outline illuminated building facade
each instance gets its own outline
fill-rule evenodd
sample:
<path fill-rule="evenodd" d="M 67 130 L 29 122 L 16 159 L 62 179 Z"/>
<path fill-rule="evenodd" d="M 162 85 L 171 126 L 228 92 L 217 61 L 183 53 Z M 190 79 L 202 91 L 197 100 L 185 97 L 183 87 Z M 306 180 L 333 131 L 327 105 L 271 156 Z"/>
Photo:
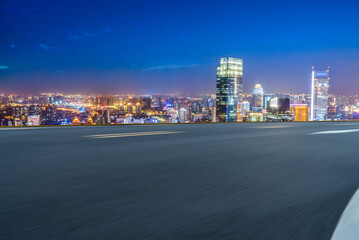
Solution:
<path fill-rule="evenodd" d="M 312 74 L 312 79 L 311 102 L 311 109 L 310 120 L 313 121 L 321 121 L 326 120 L 328 112 L 328 105 L 329 83 L 329 69 L 328 69 L 324 71 L 315 71 L 313 67 Z"/>
<path fill-rule="evenodd" d="M 188 108 L 189 107 L 183 107 L 179 109 L 179 114 L 178 121 L 181 123 L 186 123 L 190 121 L 190 112 Z"/>
<path fill-rule="evenodd" d="M 267 114 L 267 120 L 270 121 L 292 121 L 293 117 L 290 111 L 290 100 L 291 99 L 287 98 L 276 97 L 271 99 L 268 103 Z"/>
<path fill-rule="evenodd" d="M 43 107 L 43 109 L 41 113 L 41 125 L 56 125 L 57 119 L 57 107 L 54 105 L 48 105 L 45 107 Z"/>
<path fill-rule="evenodd" d="M 263 108 L 263 101 L 264 93 L 263 89 L 260 84 L 256 84 L 254 89 L 253 92 L 253 112 L 261 112 Z"/>
<path fill-rule="evenodd" d="M 307 104 L 291 104 L 290 106 L 291 110 L 290 111 L 293 116 L 294 116 L 294 121 L 308 121 L 309 112 L 309 108 L 308 108 Z"/>
<path fill-rule="evenodd" d="M 243 60 L 237 58 L 227 57 L 225 58 L 221 58 L 220 65 L 217 69 L 216 99 L 216 120 L 220 122 L 231 122 L 238 121 L 240 108 L 239 103 L 241 101 L 243 88 Z"/>
<path fill-rule="evenodd" d="M 264 114 L 262 113 L 256 112 L 252 112 L 250 113 L 249 114 L 249 121 L 252 122 L 263 122 L 264 118 Z"/>
<path fill-rule="evenodd" d="M 275 97 L 276 96 L 270 95 L 264 95 L 263 100 L 263 109 L 267 109 L 268 105 L 268 103 L 271 99 Z"/>

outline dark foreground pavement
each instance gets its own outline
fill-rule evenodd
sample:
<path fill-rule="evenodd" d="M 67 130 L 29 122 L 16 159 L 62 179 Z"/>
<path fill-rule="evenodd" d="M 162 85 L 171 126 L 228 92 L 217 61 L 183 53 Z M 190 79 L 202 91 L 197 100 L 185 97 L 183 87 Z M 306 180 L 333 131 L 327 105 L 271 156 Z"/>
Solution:
<path fill-rule="evenodd" d="M 0 129 L 0 238 L 5 240 L 20 239 L 62 240 L 69 239 L 155 239 L 175 240 L 180 239 L 274 239 L 330 239 L 341 215 L 353 194 L 359 187 L 359 132 L 310 135 L 315 132 L 334 130 L 359 129 L 359 123 L 352 122 L 346 123 L 225 124 L 69 127 L 25 129 Z M 148 132 L 169 131 L 173 134 L 119 137 L 103 138 L 85 136 L 103 134 Z"/>

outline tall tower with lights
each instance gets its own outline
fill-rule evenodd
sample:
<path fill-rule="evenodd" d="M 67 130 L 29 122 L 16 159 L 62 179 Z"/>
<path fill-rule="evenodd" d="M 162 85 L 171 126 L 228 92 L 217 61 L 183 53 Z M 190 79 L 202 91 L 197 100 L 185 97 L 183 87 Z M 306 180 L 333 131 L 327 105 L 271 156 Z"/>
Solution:
<path fill-rule="evenodd" d="M 238 121 L 238 115 L 240 107 L 239 102 L 241 101 L 243 89 L 243 60 L 241 59 L 229 57 L 224 57 L 226 58 L 221 58 L 220 65 L 217 69 L 216 99 L 216 117 L 217 121 L 222 122 L 231 122 Z"/>
<path fill-rule="evenodd" d="M 328 106 L 329 84 L 329 66 L 327 70 L 323 71 L 318 71 L 314 70 L 314 66 L 312 69 L 312 75 L 311 98 L 311 103 L 310 120 L 313 121 L 322 121 L 326 120 L 327 115 L 328 111 Z"/>
<path fill-rule="evenodd" d="M 253 96 L 253 112 L 261 112 L 263 108 L 263 104 L 264 92 L 262 86 L 260 84 L 256 84 L 252 94 Z"/>

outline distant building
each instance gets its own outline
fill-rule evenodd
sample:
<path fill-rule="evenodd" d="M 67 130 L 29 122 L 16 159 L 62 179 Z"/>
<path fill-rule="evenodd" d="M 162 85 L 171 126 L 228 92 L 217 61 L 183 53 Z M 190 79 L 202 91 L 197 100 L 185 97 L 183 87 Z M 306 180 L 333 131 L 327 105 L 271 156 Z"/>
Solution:
<path fill-rule="evenodd" d="M 57 107 L 54 105 L 46 105 L 48 106 L 44 107 L 41 113 L 41 125 L 56 125 L 57 123 Z"/>
<path fill-rule="evenodd" d="M 268 103 L 271 99 L 275 97 L 274 95 L 264 95 L 263 100 L 263 109 L 267 109 L 268 105 Z"/>
<path fill-rule="evenodd" d="M 294 118 L 294 121 L 308 121 L 309 119 L 309 109 L 307 105 L 305 104 L 291 104 L 290 106 L 291 110 L 290 111 Z"/>
<path fill-rule="evenodd" d="M 288 98 L 283 98 L 275 97 L 269 101 L 267 111 L 267 120 L 270 121 L 291 121 L 293 120 L 293 116 L 290 112 L 290 99 Z"/>
<path fill-rule="evenodd" d="M 212 122 L 216 122 L 216 107 L 212 107 L 210 108 L 211 116 L 211 120 Z"/>
<path fill-rule="evenodd" d="M 243 101 L 242 104 L 243 114 L 245 112 L 249 112 L 250 110 L 250 103 L 247 101 Z"/>
<path fill-rule="evenodd" d="M 38 105 L 30 105 L 29 107 L 28 114 L 31 115 L 41 115 L 42 108 Z"/>
<path fill-rule="evenodd" d="M 30 115 L 29 117 L 28 115 L 28 120 L 27 125 L 30 126 L 36 126 L 40 125 L 40 115 Z"/>
<path fill-rule="evenodd" d="M 178 121 L 181 123 L 188 123 L 190 120 L 190 112 L 188 108 L 182 107 L 184 108 L 180 108 L 179 111 L 179 117 Z"/>
<path fill-rule="evenodd" d="M 264 118 L 264 114 L 259 112 L 252 112 L 250 113 L 249 114 L 249 119 L 247 119 L 251 122 L 263 122 Z"/>
<path fill-rule="evenodd" d="M 328 69 L 324 71 L 315 71 L 313 67 L 312 74 L 312 81 L 311 104 L 311 109 L 310 120 L 313 121 L 321 121 L 326 120 L 328 112 L 328 105 L 329 83 L 329 69 Z"/>
<path fill-rule="evenodd" d="M 264 93 L 263 89 L 260 84 L 256 84 L 254 89 L 253 92 L 253 98 L 252 111 L 255 112 L 261 112 L 263 108 L 263 101 Z"/>
<path fill-rule="evenodd" d="M 220 67 L 217 68 L 216 100 L 216 120 L 220 122 L 230 122 L 237 121 L 239 113 L 238 110 L 240 108 L 238 104 L 241 101 L 243 89 L 243 60 L 237 58 L 227 57 L 225 58 L 221 58 Z"/>

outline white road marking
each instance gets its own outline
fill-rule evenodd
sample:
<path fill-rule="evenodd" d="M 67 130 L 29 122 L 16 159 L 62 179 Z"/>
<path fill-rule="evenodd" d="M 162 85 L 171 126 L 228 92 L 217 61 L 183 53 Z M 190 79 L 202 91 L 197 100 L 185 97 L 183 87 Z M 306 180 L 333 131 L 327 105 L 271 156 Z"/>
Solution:
<path fill-rule="evenodd" d="M 331 239 L 332 240 L 358 240 L 359 238 L 359 190 L 357 190 L 355 194 L 354 194 L 346 208 L 343 213 L 341 217 Z"/>
<path fill-rule="evenodd" d="M 359 123 L 342 123 L 344 124 L 333 123 L 333 126 L 359 126 Z"/>
<path fill-rule="evenodd" d="M 172 131 L 173 132 L 167 131 L 156 131 L 152 132 L 142 132 L 124 133 L 107 134 L 93 135 L 84 136 L 87 137 L 95 139 L 112 138 L 128 137 L 143 136 L 157 135 L 174 134 L 180 133 L 182 132 Z"/>
<path fill-rule="evenodd" d="M 311 135 L 327 134 L 337 134 L 346 133 L 359 132 L 359 129 L 350 129 L 348 130 L 339 130 L 325 131 L 310 133 L 308 134 Z"/>
<path fill-rule="evenodd" d="M 46 129 L 52 128 L 54 129 L 58 127 L 3 127 L 5 128 L 0 128 L 0 131 L 16 130 L 31 130 Z"/>
<path fill-rule="evenodd" d="M 259 129 L 268 129 L 283 128 L 289 128 L 293 126 L 259 126 L 257 127 L 252 127 L 250 128 Z"/>

